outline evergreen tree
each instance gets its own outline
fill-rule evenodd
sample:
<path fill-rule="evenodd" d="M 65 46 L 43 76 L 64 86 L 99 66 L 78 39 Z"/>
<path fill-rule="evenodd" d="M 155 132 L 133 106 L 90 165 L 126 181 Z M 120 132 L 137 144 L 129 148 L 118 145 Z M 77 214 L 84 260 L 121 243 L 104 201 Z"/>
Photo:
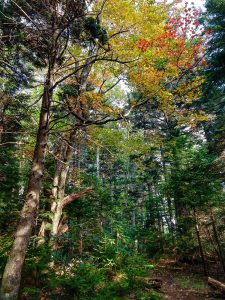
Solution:
<path fill-rule="evenodd" d="M 211 149 L 220 155 L 224 152 L 225 142 L 223 133 L 225 129 L 224 125 L 225 109 L 225 91 L 224 87 L 225 73 L 225 48 L 224 44 L 225 32 L 225 5 L 224 1 L 216 0 L 208 0 L 206 3 L 206 11 L 204 15 L 205 21 L 205 29 L 209 33 L 207 45 L 208 46 L 207 53 L 207 61 L 206 78 L 205 89 L 202 106 L 205 111 L 210 115 L 209 120 L 205 125 L 206 131 L 206 136 L 211 146 Z"/>

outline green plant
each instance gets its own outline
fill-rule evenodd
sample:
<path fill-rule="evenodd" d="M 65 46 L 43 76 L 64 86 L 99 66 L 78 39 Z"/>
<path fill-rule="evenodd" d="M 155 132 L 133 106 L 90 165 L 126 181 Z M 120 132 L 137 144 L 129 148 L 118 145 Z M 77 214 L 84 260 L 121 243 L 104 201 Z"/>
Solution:
<path fill-rule="evenodd" d="M 129 283 L 130 287 L 132 288 L 136 285 L 137 281 L 136 278 L 139 277 L 144 277 L 148 275 L 147 269 L 148 269 L 145 258 L 144 257 L 137 254 L 135 254 L 131 256 L 127 256 L 126 260 L 124 262 L 124 267 L 123 269 L 127 276 Z"/>
<path fill-rule="evenodd" d="M 77 264 L 70 269 L 65 271 L 63 275 L 52 278 L 50 285 L 51 288 L 57 288 L 61 287 L 66 295 L 75 296 L 79 297 L 79 299 L 85 299 L 84 297 L 93 297 L 97 295 L 99 290 L 100 290 L 102 285 L 104 285 L 106 278 L 104 274 L 104 270 L 98 268 L 93 264 L 86 262 L 81 263 Z"/>
<path fill-rule="evenodd" d="M 196 276 L 192 277 L 194 276 L 189 277 L 183 276 L 179 276 L 181 277 L 175 277 L 175 282 L 183 289 L 190 289 L 203 290 L 207 289 L 207 285 L 204 281 L 203 279 L 199 278 Z"/>
<path fill-rule="evenodd" d="M 144 291 L 143 293 L 142 289 L 140 292 L 139 290 L 136 294 L 136 299 L 145 300 L 160 300 L 161 298 L 160 294 L 154 291 L 150 291 L 146 292 Z"/>
<path fill-rule="evenodd" d="M 11 236 L 7 236 L 5 235 L 0 237 L 0 278 L 2 275 L 2 273 L 4 269 L 5 263 L 6 263 L 9 251 L 12 244 L 12 240 Z"/>
<path fill-rule="evenodd" d="M 26 279 L 31 277 L 35 281 L 38 286 L 45 286 L 47 282 L 51 280 L 51 279 L 54 275 L 54 270 L 50 267 L 49 263 L 51 262 L 51 249 L 46 242 L 44 245 L 37 246 L 36 242 L 33 242 L 30 246 L 28 250 L 23 271 L 24 282 L 25 281 L 26 283 Z"/>
<path fill-rule="evenodd" d="M 24 288 L 23 289 L 22 294 L 25 298 L 26 297 L 27 300 L 37 300 L 39 297 L 40 293 L 40 289 L 35 287 L 26 287 Z"/>

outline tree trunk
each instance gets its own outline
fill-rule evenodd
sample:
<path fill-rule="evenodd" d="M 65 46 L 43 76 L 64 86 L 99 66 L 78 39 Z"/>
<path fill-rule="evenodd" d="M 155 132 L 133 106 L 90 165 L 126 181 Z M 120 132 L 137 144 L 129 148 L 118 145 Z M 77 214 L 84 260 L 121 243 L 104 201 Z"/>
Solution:
<path fill-rule="evenodd" d="M 224 274 L 225 272 L 225 263 L 223 250 L 220 242 L 219 236 L 217 230 L 216 224 L 214 216 L 212 209 L 210 211 L 210 215 L 212 223 L 212 225 L 215 241 L 217 245 L 218 249 L 219 258 L 221 262 L 223 268 Z"/>
<path fill-rule="evenodd" d="M 199 247 L 199 249 L 203 265 L 204 269 L 204 273 L 207 277 L 208 273 L 208 272 L 205 259 L 203 249 L 201 240 L 200 236 L 199 227 L 197 215 L 195 208 L 194 210 L 195 224 L 195 228 L 198 241 Z"/>
<path fill-rule="evenodd" d="M 59 151 L 60 155 L 58 156 L 58 160 L 56 163 L 56 170 L 54 178 L 53 193 L 54 202 L 52 203 L 51 210 L 53 213 L 52 230 L 51 235 L 52 233 L 53 239 L 58 233 L 58 229 L 62 215 L 63 203 L 65 191 L 65 187 L 68 173 L 69 169 L 69 165 L 72 159 L 73 155 L 73 149 L 75 141 L 76 131 L 77 133 L 76 128 L 75 130 L 71 132 L 68 143 L 64 147 L 62 152 L 60 148 L 62 146 L 60 142 L 59 147 Z"/>
<path fill-rule="evenodd" d="M 63 214 L 63 208 L 75 200 L 90 193 L 93 189 L 93 186 L 85 188 L 81 191 L 74 194 L 69 195 L 65 197 L 65 188 L 68 175 L 69 167 L 71 161 L 74 153 L 74 147 L 77 131 L 76 127 L 71 133 L 68 142 L 64 142 L 63 151 L 60 150 L 62 146 L 60 142 L 59 146 L 56 165 L 56 169 L 54 177 L 53 194 L 54 201 L 51 206 L 51 212 L 53 213 L 52 228 L 51 234 L 52 236 L 51 244 L 53 249 L 57 249 L 58 245 L 57 242 L 56 237 L 59 233 L 59 229 L 62 225 L 61 222 Z"/>
<path fill-rule="evenodd" d="M 96 161 L 96 176 L 98 180 L 100 177 L 100 150 L 99 146 L 97 146 Z"/>
<path fill-rule="evenodd" d="M 63 204 L 65 192 L 65 188 L 68 175 L 69 167 L 71 161 L 74 153 L 74 147 L 77 131 L 83 127 L 75 125 L 73 130 L 70 135 L 68 141 L 61 140 L 58 145 L 58 149 L 56 155 L 56 167 L 53 182 L 53 186 L 52 193 L 54 201 L 51 205 L 51 211 L 53 214 L 52 227 L 51 234 L 53 238 L 51 242 L 54 249 L 58 248 L 57 247 L 57 240 L 53 237 L 57 236 L 63 211 Z M 86 91 L 87 79 L 91 70 L 92 66 L 94 62 L 93 59 L 93 55 L 96 55 L 98 50 L 98 46 L 94 49 L 91 50 L 93 51 L 89 53 L 91 57 L 86 58 L 86 65 L 83 69 L 78 79 L 76 76 L 79 86 L 78 94 L 81 95 Z M 79 147 L 78 149 L 78 159 L 79 157 Z"/>
<path fill-rule="evenodd" d="M 17 299 L 21 280 L 21 273 L 26 253 L 29 243 L 39 203 L 39 199 L 41 186 L 41 181 L 43 174 L 45 153 L 48 140 L 49 114 L 50 107 L 52 96 L 52 71 L 49 67 L 48 75 L 45 84 L 40 115 L 39 125 L 36 142 L 32 163 L 32 169 L 29 177 L 27 194 L 25 200 L 18 224 L 13 245 L 4 271 L 1 289 L 1 300 L 13 300 Z"/>

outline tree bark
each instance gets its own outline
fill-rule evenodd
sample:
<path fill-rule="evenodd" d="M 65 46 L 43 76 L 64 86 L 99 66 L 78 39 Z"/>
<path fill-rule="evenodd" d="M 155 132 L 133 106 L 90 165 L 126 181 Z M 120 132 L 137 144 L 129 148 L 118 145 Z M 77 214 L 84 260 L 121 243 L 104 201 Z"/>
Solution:
<path fill-rule="evenodd" d="M 69 195 L 64 198 L 62 202 L 62 208 L 64 208 L 64 207 L 72 202 L 77 199 L 85 196 L 89 194 L 93 189 L 93 187 L 91 186 L 86 188 L 85 188 L 81 191 L 74 194 Z"/>
<path fill-rule="evenodd" d="M 66 182 L 69 169 L 69 165 L 71 160 L 72 160 L 73 154 L 73 148 L 75 140 L 76 132 L 77 132 L 75 128 L 75 130 L 71 132 L 68 143 L 64 148 L 64 149 L 65 150 L 60 152 L 61 142 L 59 145 L 59 153 L 61 153 L 62 154 L 58 157 L 59 159 L 56 163 L 56 170 L 54 178 L 53 191 L 53 195 L 54 201 L 51 206 L 51 210 L 53 214 L 52 228 L 52 232 L 51 233 L 53 237 L 58 234 L 58 229 L 60 222 L 60 221 L 62 214 L 63 204 L 65 189 Z"/>
<path fill-rule="evenodd" d="M 2 300 L 15 300 L 18 296 L 21 278 L 21 273 L 26 253 L 29 243 L 39 203 L 41 185 L 41 181 L 43 174 L 45 154 L 48 140 L 49 118 L 49 113 L 52 96 L 52 69 L 49 67 L 47 78 L 45 82 L 44 91 L 40 115 L 39 125 L 36 142 L 32 163 L 31 173 L 29 177 L 27 193 L 16 231 L 14 241 L 3 275 L 0 298 Z"/>

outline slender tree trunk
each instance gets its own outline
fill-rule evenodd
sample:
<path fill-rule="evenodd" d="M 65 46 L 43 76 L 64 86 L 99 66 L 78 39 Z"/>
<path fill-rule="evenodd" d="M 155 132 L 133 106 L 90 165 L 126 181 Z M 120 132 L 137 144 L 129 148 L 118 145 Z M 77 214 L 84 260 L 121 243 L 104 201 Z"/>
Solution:
<path fill-rule="evenodd" d="M 133 208 L 132 215 L 132 225 L 135 230 L 136 228 L 136 210 L 135 203 Z M 134 251 L 137 252 L 138 252 L 138 250 L 139 242 L 137 237 L 135 233 L 134 240 Z"/>
<path fill-rule="evenodd" d="M 208 225 L 209 224 L 205 225 L 207 236 L 208 234 L 209 241 L 210 241 L 216 255 L 219 257 L 219 254 L 216 243 L 215 242 L 213 239 L 213 238 L 210 231 L 209 226 L 212 226 L 210 225 L 212 224 Z"/>
<path fill-rule="evenodd" d="M 58 190 L 61 173 L 64 157 L 64 153 L 66 152 L 67 146 L 65 142 L 66 141 L 60 140 L 58 143 L 56 152 L 55 153 L 55 170 L 53 180 L 52 194 L 53 202 L 51 205 L 51 207 L 50 211 L 55 212 L 55 211 L 57 208 L 57 203 L 56 205 L 58 194 Z M 43 220 L 39 231 L 39 235 L 40 239 L 39 244 L 43 244 L 44 242 L 44 238 L 46 237 L 46 233 L 47 227 L 51 226 L 51 225 L 48 221 L 44 220 Z"/>
<path fill-rule="evenodd" d="M 51 205 L 51 211 L 53 214 L 52 227 L 51 234 L 53 238 L 51 242 L 53 248 L 57 249 L 57 242 L 54 237 L 58 234 L 58 231 L 63 212 L 63 204 L 65 193 L 65 188 L 69 170 L 70 163 L 72 159 L 74 152 L 74 147 L 77 130 L 81 127 L 75 126 L 74 130 L 71 133 L 68 141 L 60 141 L 58 145 L 58 149 L 56 155 L 56 165 L 54 177 L 53 182 L 53 187 L 52 191 L 53 201 Z M 87 79 L 89 75 L 94 61 L 92 57 L 97 54 L 98 50 L 98 46 L 89 53 L 91 57 L 86 58 L 86 66 L 83 68 L 79 78 L 77 78 L 79 84 L 78 93 L 80 95 L 86 91 Z M 79 163 L 80 150 L 78 145 L 77 153 L 78 161 Z M 78 164 L 78 170 L 80 167 Z"/>
<path fill-rule="evenodd" d="M 63 151 L 60 150 L 61 144 L 60 142 L 59 147 L 59 153 L 62 154 L 58 156 L 58 160 L 56 163 L 56 170 L 54 178 L 53 194 L 54 202 L 52 203 L 51 210 L 53 213 L 52 230 L 51 235 L 52 233 L 53 237 L 57 235 L 58 233 L 58 229 L 62 215 L 63 203 L 64 198 L 65 194 L 65 189 L 67 177 L 69 169 L 69 165 L 72 159 L 76 133 L 76 128 L 72 133 L 71 131 L 70 137 L 68 143 L 63 149 Z"/>
<path fill-rule="evenodd" d="M 212 225 L 215 241 L 217 245 L 218 249 L 219 258 L 221 262 L 223 269 L 224 273 L 225 271 L 225 264 L 224 255 L 220 241 L 218 233 L 216 224 L 214 215 L 212 209 L 210 211 L 210 215 L 212 223 Z"/>
<path fill-rule="evenodd" d="M 201 240 L 199 228 L 198 219 L 197 214 L 195 208 L 194 210 L 195 224 L 195 228 L 198 242 L 199 248 L 200 253 L 204 269 L 204 273 L 207 277 L 208 273 L 208 272 L 205 259 L 204 253 Z"/>
<path fill-rule="evenodd" d="M 61 226 L 61 222 L 63 214 L 63 208 L 70 203 L 79 198 L 87 195 L 93 190 L 93 186 L 85 188 L 81 191 L 71 195 L 65 196 L 65 188 L 68 175 L 69 167 L 71 161 L 74 153 L 74 147 L 77 130 L 76 128 L 71 132 L 69 140 L 66 146 L 62 152 L 58 149 L 62 156 L 58 158 L 54 180 L 53 193 L 54 201 L 51 206 L 51 210 L 53 214 L 52 227 L 51 236 L 52 234 L 51 246 L 52 244 L 53 249 L 57 249 L 57 240 L 54 238 L 59 234 L 59 230 Z"/>
<path fill-rule="evenodd" d="M 99 180 L 100 176 L 100 148 L 101 147 L 97 146 L 96 159 L 96 176 Z"/>
<path fill-rule="evenodd" d="M 83 241 L 83 229 L 82 220 L 80 216 L 77 216 L 77 223 L 79 228 L 78 237 L 78 251 L 79 255 L 82 255 L 83 253 L 83 246 L 84 248 Z"/>
<path fill-rule="evenodd" d="M 41 186 L 41 181 L 43 174 L 45 153 L 48 140 L 49 118 L 49 114 L 52 95 L 52 69 L 49 68 L 48 75 L 45 84 L 40 115 L 39 125 L 36 142 L 32 163 L 32 169 L 29 178 L 27 194 L 25 200 L 18 224 L 13 245 L 4 271 L 1 289 L 1 300 L 15 300 L 18 296 L 21 278 L 21 273 L 26 253 L 29 243 L 39 203 L 39 199 Z"/>
<path fill-rule="evenodd" d="M 173 243 L 174 241 L 174 232 L 173 215 L 172 204 L 170 196 L 166 195 L 165 196 L 165 204 L 163 203 L 164 212 L 166 221 L 169 229 L 171 233 L 173 238 Z M 163 173 L 162 178 L 165 183 L 166 181 L 166 179 L 165 179 L 167 172 L 166 164 L 165 159 L 164 151 L 163 147 L 160 147 L 161 161 L 162 161 Z M 168 214 L 166 210 L 166 209 L 166 205 L 168 209 Z"/>

